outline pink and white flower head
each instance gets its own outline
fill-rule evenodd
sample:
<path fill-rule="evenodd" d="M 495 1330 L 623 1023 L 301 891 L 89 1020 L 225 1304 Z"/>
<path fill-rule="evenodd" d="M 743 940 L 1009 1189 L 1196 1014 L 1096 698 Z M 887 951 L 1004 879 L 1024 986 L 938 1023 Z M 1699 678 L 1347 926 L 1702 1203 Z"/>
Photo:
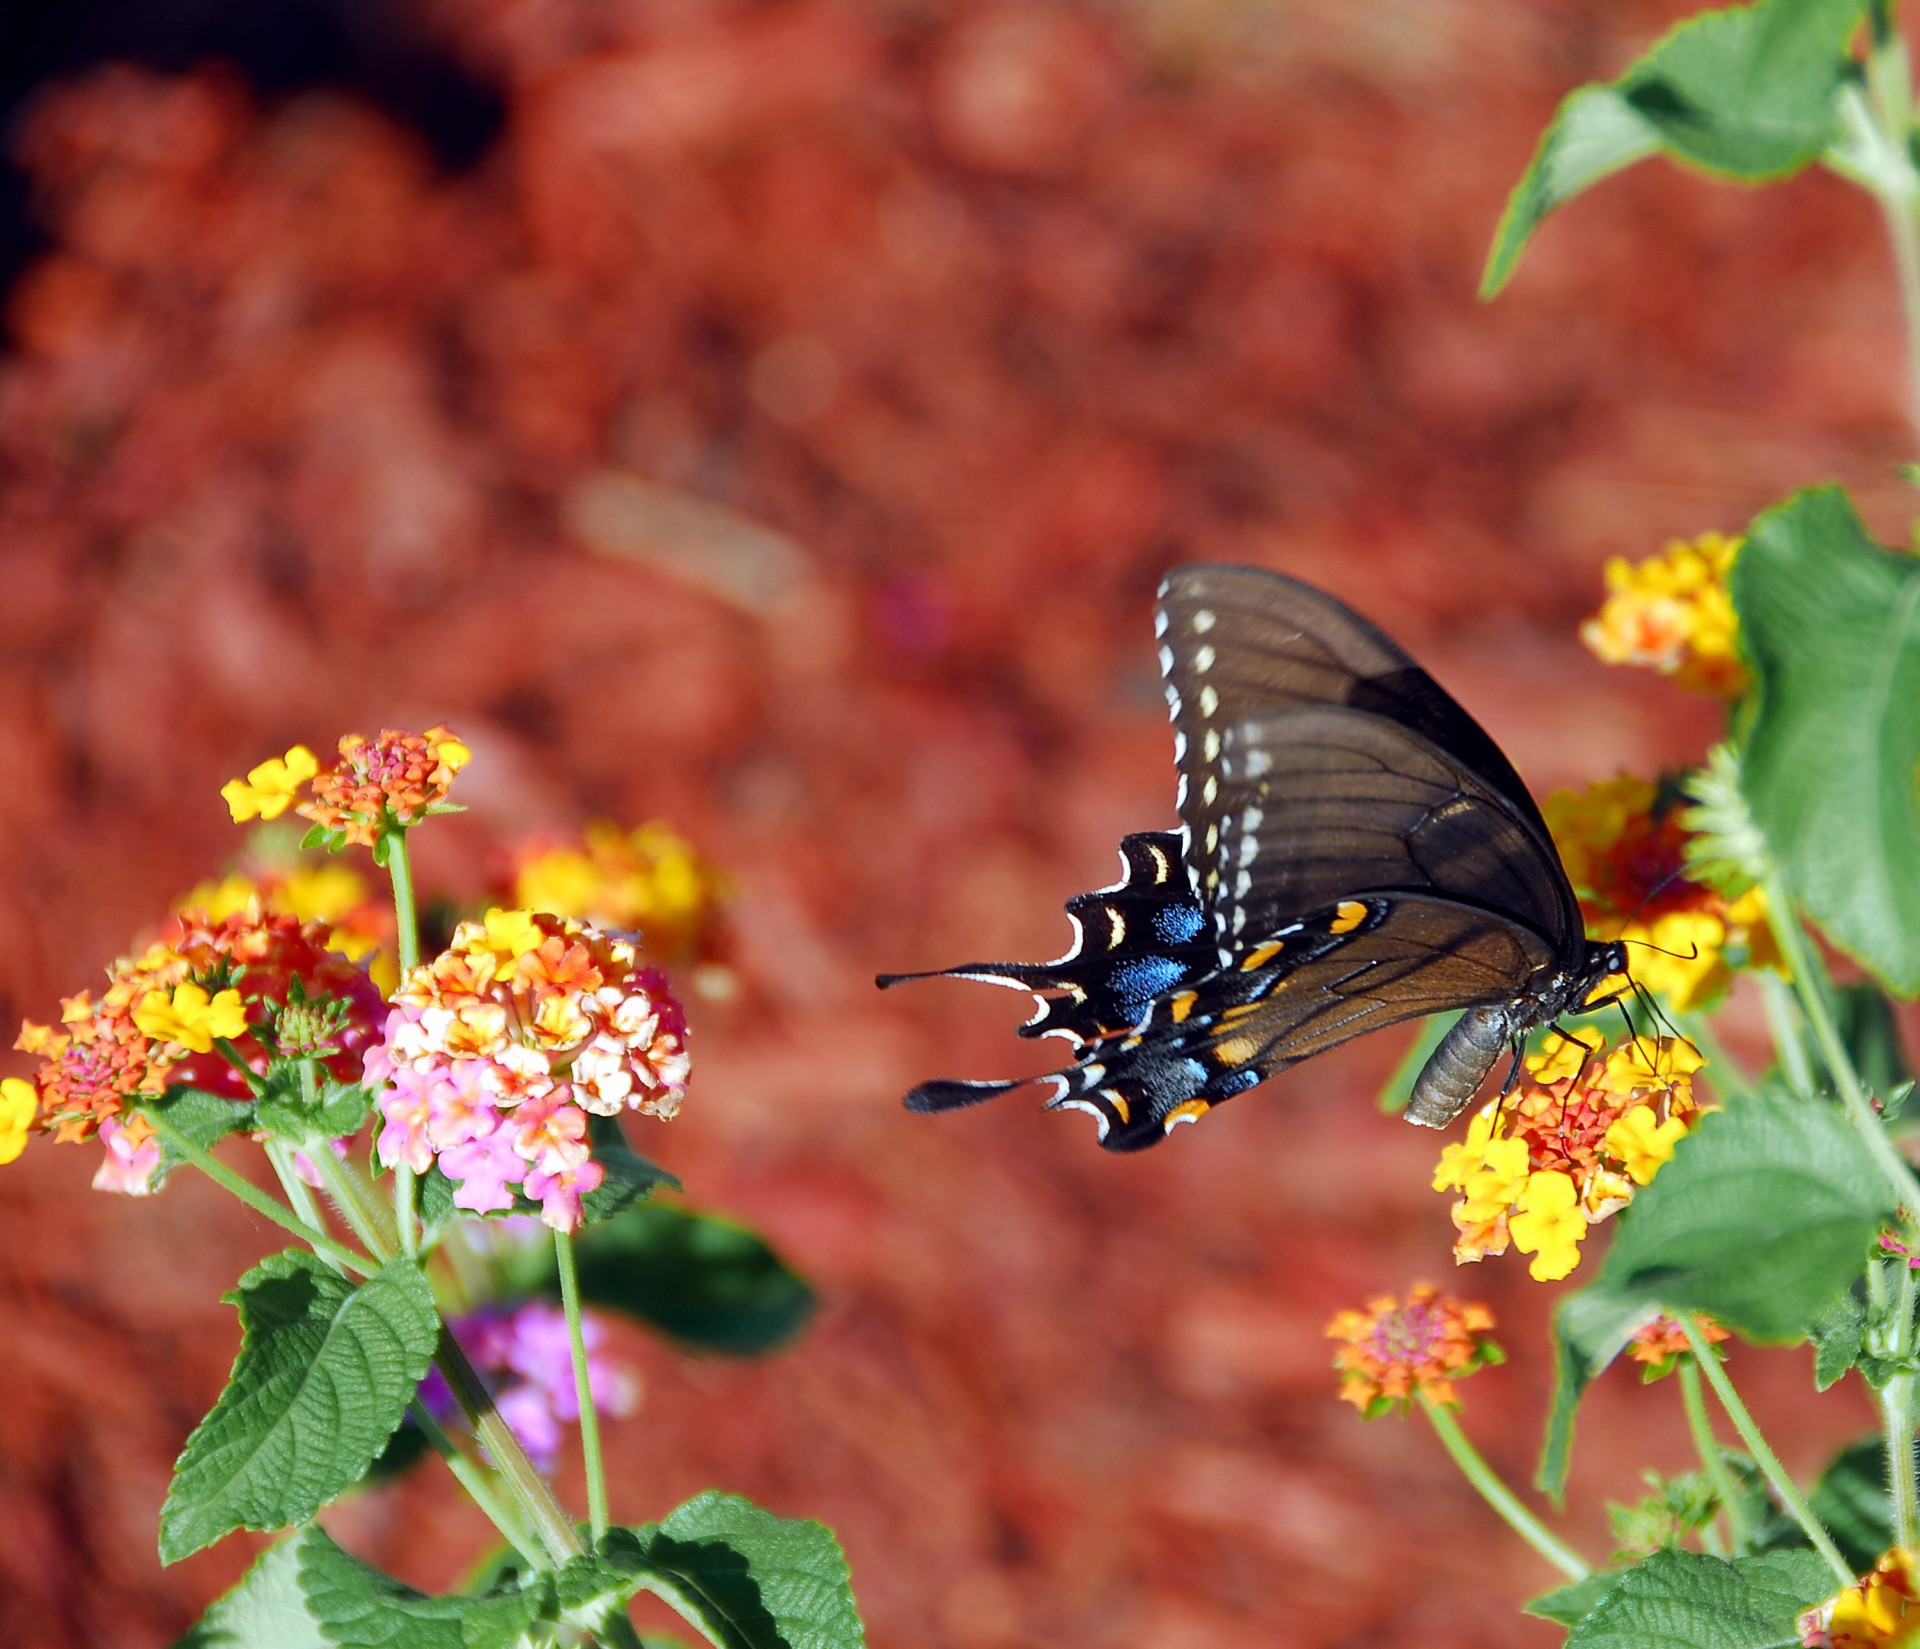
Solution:
<path fill-rule="evenodd" d="M 578 1227 L 581 1198 L 601 1185 L 605 1171 L 589 1156 L 587 1113 L 612 1117 L 629 1110 L 668 1119 L 678 1110 L 690 1072 L 683 1013 L 658 969 L 640 968 L 632 941 L 583 921 L 521 911 L 492 910 L 483 921 L 461 923 L 447 951 L 407 973 L 393 998 L 383 1040 L 365 1062 L 369 1080 L 388 1085 L 378 1101 L 385 1124 L 376 1143 L 382 1161 L 423 1171 L 434 1159 L 456 1184 L 455 1205 L 479 1213 L 511 1208 L 514 1190 L 542 1203 L 542 1220 L 559 1231 Z"/>

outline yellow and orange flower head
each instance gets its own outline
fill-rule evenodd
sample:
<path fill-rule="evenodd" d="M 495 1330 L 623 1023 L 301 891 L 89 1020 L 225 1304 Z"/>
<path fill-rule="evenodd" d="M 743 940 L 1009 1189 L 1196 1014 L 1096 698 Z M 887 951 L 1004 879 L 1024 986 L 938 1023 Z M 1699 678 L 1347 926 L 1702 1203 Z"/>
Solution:
<path fill-rule="evenodd" d="M 1643 1365 L 1643 1379 L 1650 1382 L 1671 1373 L 1682 1357 L 1691 1354 L 1691 1344 L 1681 1325 L 1676 1319 L 1663 1314 L 1653 1318 L 1637 1332 L 1627 1346 L 1627 1357 Z M 1731 1338 L 1730 1332 L 1703 1315 L 1696 1315 L 1693 1322 L 1707 1344 L 1721 1343 Z"/>
<path fill-rule="evenodd" d="M 371 846 L 386 832 L 412 825 L 444 805 L 454 777 L 468 761 L 471 752 L 445 726 L 436 726 L 421 734 L 385 730 L 376 739 L 353 733 L 339 740 L 339 759 L 333 767 L 318 772 L 311 781 L 310 800 L 297 806 L 298 813 L 350 843 Z"/>
<path fill-rule="evenodd" d="M 630 831 L 605 821 L 589 824 L 578 844 L 527 846 L 517 855 L 512 896 L 518 906 L 642 933 L 647 955 L 665 964 L 678 965 L 709 958 L 727 889 L 720 871 L 699 857 L 689 843 L 662 822 L 648 822 Z"/>
<path fill-rule="evenodd" d="M 1832 1598 L 1803 1613 L 1796 1622 L 1802 1644 L 1810 1649 L 1911 1649 L 1920 1643 L 1920 1554 L 1896 1546 L 1885 1553 L 1870 1572 Z"/>
<path fill-rule="evenodd" d="M 377 896 L 366 878 L 345 863 L 329 858 L 318 862 L 295 862 L 260 871 L 250 876 L 237 873 L 197 886 L 175 904 L 175 912 L 195 911 L 216 923 L 256 905 L 269 914 L 290 916 L 325 930 L 324 947 L 366 967 L 384 995 L 399 982 L 393 954 L 395 943 L 393 906 Z"/>
<path fill-rule="evenodd" d="M 1625 776 L 1577 790 L 1549 794 L 1542 809 L 1578 897 L 1590 936 L 1629 942 L 1632 978 L 1682 1012 L 1707 1005 L 1725 991 L 1731 979 L 1730 954 L 1744 950 L 1746 967 L 1782 967 L 1762 891 L 1756 888 L 1734 899 L 1685 875 L 1688 834 L 1681 823 L 1677 794 L 1639 778 Z"/>
<path fill-rule="evenodd" d="M 1411 1405 L 1417 1393 L 1444 1405 L 1459 1406 L 1453 1380 L 1478 1368 L 1503 1361 L 1505 1356 L 1488 1336 L 1494 1319 L 1485 1305 L 1448 1300 L 1427 1284 L 1411 1288 L 1404 1303 L 1392 1295 L 1374 1299 L 1364 1311 L 1349 1310 L 1338 1313 L 1325 1330 L 1329 1338 L 1342 1342 L 1333 1360 L 1341 1378 L 1340 1400 L 1354 1404 L 1367 1419 Z"/>
<path fill-rule="evenodd" d="M 1608 1054 L 1562 1044 L 1527 1059 L 1528 1077 L 1507 1101 L 1492 1101 L 1475 1116 L 1463 1141 L 1444 1148 L 1433 1182 L 1436 1190 L 1459 1192 L 1451 1214 L 1459 1235 L 1454 1248 L 1456 1263 L 1469 1263 L 1513 1248 L 1532 1256 L 1529 1273 L 1538 1281 L 1560 1280 L 1576 1268 L 1588 1228 L 1626 1206 L 1637 1189 L 1649 1183 L 1699 1116 L 1691 1076 L 1703 1063 L 1693 1045 L 1672 1039 L 1636 1037 Z"/>
<path fill-rule="evenodd" d="M 173 916 L 159 942 L 114 963 L 103 993 L 84 992 L 63 1001 L 59 1029 L 27 1022 L 15 1045 L 42 1061 L 32 1083 L 38 1112 L 33 1125 L 63 1142 L 86 1140 L 113 1123 L 106 1142 L 120 1165 L 103 1183 L 114 1189 L 143 1188 L 158 1158 L 144 1124 L 129 1112 L 134 1103 L 178 1083 L 239 1100 L 251 1095 L 225 1049 L 256 1070 L 264 1069 L 270 1054 L 255 1033 L 291 1000 L 296 979 L 306 1002 L 333 1001 L 341 1009 L 322 1046 L 311 1048 L 341 1081 L 358 1077 L 360 1052 L 376 1038 L 383 1004 L 365 971 L 325 947 L 326 929 L 262 910 L 255 900 L 217 920 L 202 910 Z"/>
<path fill-rule="evenodd" d="M 1635 564 L 1618 557 L 1608 560 L 1604 573 L 1608 594 L 1599 613 L 1580 627 L 1582 640 L 1602 661 L 1652 668 L 1692 691 L 1733 698 L 1745 691 L 1746 678 L 1737 647 L 1737 621 L 1726 580 L 1743 541 L 1708 532 L 1695 540 L 1670 542 L 1664 552 Z"/>

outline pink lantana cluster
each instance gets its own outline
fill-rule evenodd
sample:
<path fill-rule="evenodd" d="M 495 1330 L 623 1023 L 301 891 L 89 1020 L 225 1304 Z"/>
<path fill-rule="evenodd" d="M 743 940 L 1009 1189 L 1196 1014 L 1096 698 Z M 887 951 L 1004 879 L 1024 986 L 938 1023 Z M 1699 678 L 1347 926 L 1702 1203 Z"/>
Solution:
<path fill-rule="evenodd" d="M 573 1231 L 580 1223 L 580 1199 L 603 1183 L 604 1169 L 591 1158 L 586 1119 L 631 1111 L 666 1118 L 679 1108 L 689 1072 L 684 1017 L 658 969 L 638 968 L 632 942 L 581 920 L 495 909 L 481 922 L 462 922 L 446 952 L 407 973 L 393 998 L 383 1043 L 367 1056 L 366 1077 L 386 1089 L 378 1100 L 385 1124 L 376 1143 L 382 1161 L 424 1172 L 435 1160 L 455 1186 L 454 1204 L 478 1214 L 511 1209 L 517 1191 L 540 1204 L 542 1221 L 557 1230 Z"/>

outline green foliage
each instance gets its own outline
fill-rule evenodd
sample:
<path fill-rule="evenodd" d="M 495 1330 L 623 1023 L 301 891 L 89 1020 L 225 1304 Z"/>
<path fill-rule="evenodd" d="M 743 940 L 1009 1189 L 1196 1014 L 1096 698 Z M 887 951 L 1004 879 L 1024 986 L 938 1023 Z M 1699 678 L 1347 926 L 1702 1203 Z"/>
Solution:
<path fill-rule="evenodd" d="M 303 1542 L 326 1538 L 311 1524 L 267 1549 L 233 1588 L 213 1604 L 193 1627 L 176 1642 L 172 1649 L 284 1649 L 333 1649 L 329 1640 L 309 1610 L 300 1585 L 300 1553 Z"/>
<path fill-rule="evenodd" d="M 1855 1572 L 1864 1573 L 1894 1542 L 1893 1517 L 1888 1489 L 1888 1465 L 1883 1438 L 1867 1437 L 1843 1448 L 1828 1465 L 1808 1498 L 1812 1512 L 1830 1534 Z"/>
<path fill-rule="evenodd" d="M 1669 1645 L 1691 1649 L 1786 1649 L 1801 1642 L 1793 1621 L 1799 1612 L 1835 1590 L 1834 1577 L 1823 1561 L 1809 1550 L 1784 1551 L 1730 1560 L 1671 1549 L 1655 1553 L 1639 1566 L 1625 1572 L 1569 1634 L 1566 1649 L 1649 1649 Z"/>
<path fill-rule="evenodd" d="M 602 1567 L 621 1577 L 628 1597 L 641 1588 L 661 1595 L 721 1649 L 860 1649 L 866 1638 L 855 1608 L 844 1557 L 831 1532 L 818 1523 L 781 1519 L 740 1498 L 710 1491 L 684 1504 L 659 1524 L 612 1532 L 599 1552 Z"/>
<path fill-rule="evenodd" d="M 1523 1605 L 1523 1612 L 1570 1627 L 1592 1612 L 1620 1580 L 1620 1571 L 1602 1570 L 1582 1580 L 1535 1597 Z"/>
<path fill-rule="evenodd" d="M 430 1596 L 391 1578 L 340 1549 L 322 1530 L 303 1530 L 298 1578 L 309 1609 L 330 1643 L 344 1649 L 513 1649 L 536 1620 L 554 1619 L 553 1580 L 545 1574 L 512 1578 L 483 1596 Z"/>
<path fill-rule="evenodd" d="M 429 1365 L 439 1337 L 439 1319 L 428 1283 L 414 1263 L 396 1260 L 359 1286 L 304 1251 L 290 1250 L 261 1262 L 225 1297 L 239 1309 L 244 1339 L 227 1388 L 185 1445 L 161 1517 L 160 1553 L 165 1562 L 177 1561 L 236 1528 L 268 1529 L 305 1521 L 359 1478 L 384 1446 Z"/>
<path fill-rule="evenodd" d="M 1632 1505 L 1609 1504 L 1608 1515 L 1616 1545 L 1615 1559 L 1643 1556 L 1656 1550 L 1673 1548 L 1713 1520 L 1719 1509 L 1719 1496 L 1705 1472 L 1684 1473 L 1668 1479 L 1649 1471 L 1643 1475 L 1650 1492 Z"/>
<path fill-rule="evenodd" d="M 679 1180 L 632 1150 L 617 1119 L 592 1115 L 588 1125 L 593 1157 L 605 1170 L 606 1177 L 601 1186 L 581 1199 L 583 1221 L 589 1224 L 609 1219 L 660 1189 L 680 1190 Z"/>
<path fill-rule="evenodd" d="M 1838 1382 L 1860 1360 L 1867 1321 L 1865 1305 L 1859 1296 L 1857 1281 L 1851 1283 L 1824 1308 L 1809 1326 L 1809 1336 L 1815 1347 L 1815 1384 L 1817 1390 L 1825 1391 Z"/>
<path fill-rule="evenodd" d="M 1574 1414 L 1586 1389 L 1625 1347 L 1637 1331 L 1660 1312 L 1657 1304 L 1607 1284 L 1604 1279 L 1563 1298 L 1556 1310 L 1553 1323 L 1556 1381 L 1541 1464 L 1536 1475 L 1537 1486 L 1557 1500 L 1563 1496 L 1572 1447 Z"/>
<path fill-rule="evenodd" d="M 1677 26 L 1615 82 L 1578 88 L 1562 103 L 1505 209 L 1482 279 L 1481 296 L 1491 297 L 1505 285 L 1535 231 L 1549 213 L 1610 174 L 1661 152 L 1725 178 L 1758 181 L 1790 175 L 1816 158 L 1836 137 L 1838 95 L 1854 71 L 1846 50 L 1866 0 L 1760 0 L 1697 17 Z"/>
<path fill-rule="evenodd" d="M 209 1150 L 231 1133 L 253 1128 L 255 1108 L 251 1102 L 234 1100 L 193 1088 L 173 1087 L 157 1098 L 147 1102 L 144 1108 L 174 1128 L 200 1149 Z M 161 1163 L 152 1182 L 156 1189 L 185 1159 L 163 1139 Z"/>
<path fill-rule="evenodd" d="M 1829 937 L 1900 995 L 1920 991 L 1920 613 L 1920 559 L 1887 553 L 1871 542 L 1842 490 L 1825 487 L 1801 492 L 1753 521 L 1729 584 L 1754 680 L 1754 708 L 1741 766 L 1742 789 L 1792 892 Z"/>
<path fill-rule="evenodd" d="M 1673 1158 L 1620 1218 L 1620 1230 L 1602 1270 L 1601 1285 L 1611 1294 L 1658 1303 L 1669 1310 L 1700 1309 L 1756 1340 L 1786 1341 L 1801 1338 L 1860 1271 L 1874 1236 L 1894 1211 L 1892 1197 L 1860 1133 L 1835 1108 L 1761 1092 L 1709 1113 L 1679 1145 Z"/>
<path fill-rule="evenodd" d="M 585 1229 L 575 1242 L 582 1297 L 589 1303 L 622 1311 L 696 1349 L 751 1356 L 772 1350 L 799 1332 L 814 1308 L 815 1293 L 758 1234 L 731 1221 L 654 1201 L 629 1208 L 611 1221 Z M 557 1293 L 557 1276 L 551 1244 L 527 1249 L 525 1269 L 513 1279 L 522 1287 Z"/>

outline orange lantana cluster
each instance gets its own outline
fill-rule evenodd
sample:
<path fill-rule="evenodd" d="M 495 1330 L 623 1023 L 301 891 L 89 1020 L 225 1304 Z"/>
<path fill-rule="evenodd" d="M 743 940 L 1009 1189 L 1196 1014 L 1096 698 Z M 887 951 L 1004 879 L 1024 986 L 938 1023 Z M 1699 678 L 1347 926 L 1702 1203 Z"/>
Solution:
<path fill-rule="evenodd" d="M 1643 778 L 1624 776 L 1576 791 L 1562 790 L 1549 795 L 1542 809 L 1579 899 L 1589 932 L 1600 938 L 1622 938 L 1635 945 L 1630 962 L 1634 979 L 1684 1012 L 1711 1002 L 1725 990 L 1731 978 L 1729 951 L 1744 951 L 1745 965 L 1782 968 L 1763 892 L 1756 886 L 1735 899 L 1685 876 L 1687 835 L 1679 819 L 1679 800 Z"/>
<path fill-rule="evenodd" d="M 1341 1372 L 1341 1400 L 1354 1404 L 1368 1418 L 1408 1405 L 1419 1395 L 1437 1403 L 1458 1406 L 1453 1379 L 1477 1368 L 1505 1360 L 1504 1355 L 1487 1336 L 1494 1317 L 1485 1305 L 1445 1299 L 1432 1286 L 1422 1284 L 1410 1289 L 1404 1303 L 1393 1295 L 1372 1299 L 1364 1311 L 1346 1310 L 1338 1313 L 1325 1329 L 1328 1337 L 1342 1342 L 1334 1363 Z"/>
<path fill-rule="evenodd" d="M 1743 542 L 1711 531 L 1691 541 L 1674 541 L 1662 553 L 1635 564 L 1617 556 L 1607 562 L 1604 573 L 1609 594 L 1599 613 L 1580 628 L 1583 641 L 1601 660 L 1650 667 L 1694 691 L 1733 698 L 1745 691 L 1746 678 L 1737 647 L 1737 619 L 1726 580 Z"/>
<path fill-rule="evenodd" d="M 1690 1077 L 1704 1062 L 1691 1044 L 1674 1039 L 1635 1037 L 1602 1059 L 1573 1040 L 1526 1061 L 1530 1077 L 1510 1097 L 1489 1102 L 1474 1118 L 1464 1141 L 1445 1147 L 1433 1181 L 1434 1189 L 1460 1192 L 1451 1214 L 1460 1234 L 1453 1253 L 1461 1264 L 1504 1253 L 1510 1245 L 1534 1256 L 1529 1273 L 1538 1281 L 1560 1280 L 1576 1268 L 1588 1227 L 1625 1207 L 1638 1187 L 1649 1184 L 1699 1114 Z"/>

